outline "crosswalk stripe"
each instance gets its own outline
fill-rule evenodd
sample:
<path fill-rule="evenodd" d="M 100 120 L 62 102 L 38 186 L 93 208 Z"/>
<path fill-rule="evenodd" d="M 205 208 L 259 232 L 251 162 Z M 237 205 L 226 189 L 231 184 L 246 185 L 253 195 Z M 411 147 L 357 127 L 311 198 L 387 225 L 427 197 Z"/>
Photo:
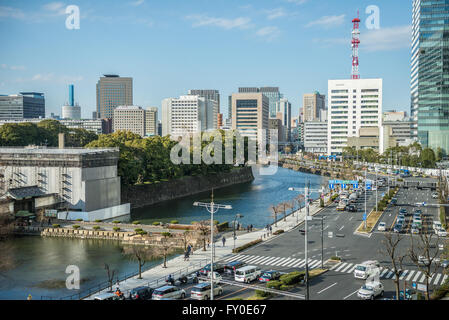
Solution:
<path fill-rule="evenodd" d="M 434 285 L 438 284 L 439 279 L 441 278 L 441 274 L 439 273 L 438 273 L 435 278 Z"/>
<path fill-rule="evenodd" d="M 281 259 L 278 257 L 274 257 L 270 259 L 265 262 L 267 266 L 268 265 L 273 265 L 273 262 L 279 260 L 277 259 Z"/>
<path fill-rule="evenodd" d="M 352 266 L 353 268 L 353 264 L 351 263 L 352 264 L 348 264 L 348 266 L 342 269 L 341 272 L 347 272 L 347 270 L 351 268 Z"/>
<path fill-rule="evenodd" d="M 286 260 L 281 264 L 279 265 L 281 266 L 285 266 L 286 264 L 292 262 L 290 261 L 294 259 L 293 258 L 289 258 Z"/>
<path fill-rule="evenodd" d="M 313 261 L 309 264 L 309 268 L 314 268 L 321 265 L 321 260 L 311 260 Z"/>
<path fill-rule="evenodd" d="M 299 259 L 293 258 L 293 260 L 286 264 L 287 267 L 291 267 L 299 261 L 301 260 Z"/>
<path fill-rule="evenodd" d="M 259 256 L 250 256 L 252 257 L 248 259 L 247 258 L 246 263 L 251 263 L 256 260 L 260 258 Z"/>
<path fill-rule="evenodd" d="M 420 283 L 421 281 L 421 283 L 425 281 L 426 277 L 426 274 L 423 274 L 423 275 L 419 281 Z"/>
<path fill-rule="evenodd" d="M 429 278 L 429 283 L 430 285 L 432 281 L 435 277 L 436 273 L 433 273 L 430 279 Z"/>
<path fill-rule="evenodd" d="M 380 275 L 379 277 L 383 277 L 389 270 L 387 269 L 383 269 L 383 270 Z"/>
<path fill-rule="evenodd" d="M 416 282 L 419 277 L 421 274 L 420 270 L 419 272 L 418 270 L 417 272 L 414 278 L 413 277 L 413 282 Z"/>
<path fill-rule="evenodd" d="M 265 261 L 271 258 L 272 257 L 267 257 L 266 256 L 262 257 L 263 258 L 257 260 L 256 263 L 259 264 L 264 264 Z"/>
<path fill-rule="evenodd" d="M 354 265 L 348 270 L 347 269 L 347 273 L 353 273 L 357 265 L 356 264 Z"/>
<path fill-rule="evenodd" d="M 267 258 L 264 256 L 262 256 L 257 259 L 252 261 L 252 263 L 261 264 L 259 263 Z"/>
<path fill-rule="evenodd" d="M 298 267 L 306 260 L 300 259 L 296 259 L 297 261 L 290 267 Z"/>
<path fill-rule="evenodd" d="M 409 270 L 404 270 L 401 274 L 399 279 L 402 280 L 403 280 L 406 275 L 407 275 L 408 271 Z"/>
<path fill-rule="evenodd" d="M 347 266 L 346 265 L 349 263 L 344 263 L 338 268 L 334 270 L 338 272 L 343 268 Z"/>
<path fill-rule="evenodd" d="M 224 260 L 224 261 L 229 262 L 236 260 L 238 260 L 238 258 L 242 255 L 235 255 L 237 256 L 232 256 Z"/>
<path fill-rule="evenodd" d="M 285 258 L 282 258 L 276 261 L 276 260 L 271 263 L 272 265 L 279 266 L 282 262 L 286 260 L 288 258 L 283 257 Z"/>
<path fill-rule="evenodd" d="M 406 281 L 409 281 L 415 272 L 414 270 L 411 270 L 409 274 L 406 279 Z"/>
<path fill-rule="evenodd" d="M 330 270 L 334 270 L 335 269 L 342 264 L 341 262 L 334 265 L 334 266 L 330 268 Z"/>
<path fill-rule="evenodd" d="M 441 284 L 444 284 L 448 277 L 448 275 L 444 275 L 443 279 L 442 280 Z"/>
<path fill-rule="evenodd" d="M 384 277 L 388 279 L 393 275 L 393 271 L 389 271 L 387 275 Z"/>
<path fill-rule="evenodd" d="M 299 264 L 295 265 L 295 267 L 300 268 L 304 267 L 305 263 L 305 259 L 303 259 Z"/>
<path fill-rule="evenodd" d="M 242 261 L 246 263 L 247 261 L 253 258 L 253 256 L 249 255 L 244 255 L 239 259 Z"/>

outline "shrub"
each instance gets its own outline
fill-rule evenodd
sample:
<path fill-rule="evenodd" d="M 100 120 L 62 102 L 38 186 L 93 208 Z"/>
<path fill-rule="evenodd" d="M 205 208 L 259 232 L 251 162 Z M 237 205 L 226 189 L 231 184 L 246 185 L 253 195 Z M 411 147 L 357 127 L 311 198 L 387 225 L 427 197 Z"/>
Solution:
<path fill-rule="evenodd" d="M 100 226 L 93 226 L 93 230 L 98 231 L 96 230 L 100 230 Z"/>
<path fill-rule="evenodd" d="M 78 225 L 73 225 L 72 228 L 74 229 L 78 229 L 81 227 Z"/>
<path fill-rule="evenodd" d="M 263 241 L 260 239 L 258 239 L 251 242 L 247 243 L 246 244 L 236 248 L 231 252 L 236 253 L 237 253 L 242 251 L 261 242 Z"/>
<path fill-rule="evenodd" d="M 268 288 L 279 290 L 282 284 L 280 281 L 269 281 L 266 285 L 267 289 Z"/>
<path fill-rule="evenodd" d="M 76 221 L 81 222 L 84 220 L 82 219 L 78 218 L 80 219 L 76 219 Z"/>
<path fill-rule="evenodd" d="M 156 221 L 151 224 L 154 226 L 158 226 L 162 223 Z"/>
<path fill-rule="evenodd" d="M 137 234 L 138 233 L 144 230 L 140 228 L 138 228 L 134 230 Z"/>
<path fill-rule="evenodd" d="M 196 221 L 192 221 L 191 224 L 193 225 L 199 223 Z"/>
<path fill-rule="evenodd" d="M 229 228 L 229 224 L 226 220 L 226 222 L 221 223 L 217 225 L 217 228 L 219 232 L 223 231 Z"/>
<path fill-rule="evenodd" d="M 132 224 L 137 225 L 142 223 L 139 221 L 133 221 Z"/>
<path fill-rule="evenodd" d="M 255 293 L 257 297 L 267 298 L 271 296 L 272 294 L 269 292 L 268 292 L 261 290 L 256 290 Z"/>
<path fill-rule="evenodd" d="M 173 220 L 169 223 L 174 224 L 179 224 L 179 221 L 177 220 Z"/>
<path fill-rule="evenodd" d="M 334 194 L 331 196 L 331 200 L 334 201 L 335 201 L 335 200 L 338 196 L 338 194 Z"/>
<path fill-rule="evenodd" d="M 332 259 L 330 260 L 336 260 L 341 261 L 341 257 L 334 256 L 330 258 Z"/>
<path fill-rule="evenodd" d="M 116 220 L 113 221 L 114 224 L 117 224 L 122 223 L 120 221 Z"/>
<path fill-rule="evenodd" d="M 287 291 L 293 288 L 291 287 L 293 286 L 285 285 L 281 285 L 279 289 L 282 291 Z"/>
<path fill-rule="evenodd" d="M 145 235 L 148 233 L 146 231 L 140 230 L 142 231 L 138 231 L 137 234 L 141 235 Z"/>
<path fill-rule="evenodd" d="M 120 227 L 113 227 L 113 231 L 117 232 L 120 231 Z"/>
<path fill-rule="evenodd" d="M 52 227 L 55 228 L 60 228 L 60 225 L 58 224 L 53 224 Z"/>
<path fill-rule="evenodd" d="M 218 225 L 219 223 L 219 221 L 218 220 L 214 220 L 213 223 L 214 225 Z"/>
<path fill-rule="evenodd" d="M 280 279 L 283 285 L 293 285 L 299 283 L 304 279 L 305 274 L 306 273 L 302 272 L 295 271 L 281 276 Z"/>
<path fill-rule="evenodd" d="M 98 223 L 102 221 L 98 219 L 97 219 L 93 222 L 97 222 Z"/>
<path fill-rule="evenodd" d="M 433 291 L 432 298 L 434 300 L 438 300 L 448 295 L 449 293 L 449 282 L 445 282 L 445 283 Z"/>
<path fill-rule="evenodd" d="M 281 230 L 278 230 L 272 233 L 275 235 L 278 235 L 284 233 L 284 230 L 280 229 Z"/>

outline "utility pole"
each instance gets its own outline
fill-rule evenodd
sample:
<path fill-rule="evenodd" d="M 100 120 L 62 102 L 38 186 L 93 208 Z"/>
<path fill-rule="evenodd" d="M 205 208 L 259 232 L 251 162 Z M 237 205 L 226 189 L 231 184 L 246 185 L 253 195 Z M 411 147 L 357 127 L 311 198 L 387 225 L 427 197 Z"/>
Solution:
<path fill-rule="evenodd" d="M 365 218 L 367 218 L 366 213 L 367 209 L 366 198 L 367 180 L 367 171 L 365 168 L 365 199 L 364 203 L 365 211 L 364 209 L 365 214 Z M 367 219 L 365 219 L 364 223 L 364 227 L 366 231 L 367 225 Z"/>
<path fill-rule="evenodd" d="M 310 182 L 308 180 L 305 187 L 305 204 L 306 208 L 305 225 L 305 273 L 306 291 L 305 300 L 309 300 L 309 284 L 308 263 L 308 227 L 309 211 L 308 196 L 309 186 Z"/>
<path fill-rule="evenodd" d="M 375 168 L 375 178 L 376 176 L 375 180 L 376 179 L 375 183 L 376 189 L 376 213 L 378 210 L 378 188 L 377 171 L 378 169 L 376 165 Z"/>
<path fill-rule="evenodd" d="M 232 205 L 226 205 L 218 204 L 214 203 L 214 197 L 213 190 L 212 188 L 211 203 L 195 202 L 194 201 L 193 206 L 196 206 L 205 207 L 207 210 L 211 215 L 210 225 L 211 229 L 211 266 L 210 271 L 211 279 L 210 277 L 211 289 L 211 293 L 210 300 L 214 300 L 214 273 L 213 269 L 214 259 L 214 248 L 213 221 L 214 213 L 217 213 L 219 209 L 224 209 L 228 210 L 232 209 Z"/>

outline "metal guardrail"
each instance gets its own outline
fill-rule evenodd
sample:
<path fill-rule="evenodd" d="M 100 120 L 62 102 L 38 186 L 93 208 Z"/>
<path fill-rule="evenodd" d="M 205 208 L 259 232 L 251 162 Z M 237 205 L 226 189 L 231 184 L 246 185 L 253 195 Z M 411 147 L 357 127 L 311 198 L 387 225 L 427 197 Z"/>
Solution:
<path fill-rule="evenodd" d="M 109 288 L 110 284 L 108 281 L 105 281 L 95 286 L 78 293 L 72 295 L 61 297 L 41 296 L 41 300 L 80 300 L 85 299 L 97 293 Z M 193 265 L 179 270 L 173 273 L 171 273 L 175 279 L 178 274 L 179 276 L 192 273 L 198 270 L 208 263 L 209 263 L 209 259 L 201 260 Z M 166 282 L 167 276 L 164 276 L 152 281 L 148 281 L 140 285 L 145 285 L 154 288 L 158 287 L 160 284 L 165 286 Z M 133 272 L 126 275 L 120 278 L 116 277 L 119 283 L 136 276 L 140 273 L 138 272 Z M 127 296 L 132 289 L 128 289 L 122 292 Z M 156 266 L 152 266 L 147 269 L 142 271 L 142 273 L 148 271 Z M 112 286 L 114 287 L 117 283 L 113 283 Z"/>

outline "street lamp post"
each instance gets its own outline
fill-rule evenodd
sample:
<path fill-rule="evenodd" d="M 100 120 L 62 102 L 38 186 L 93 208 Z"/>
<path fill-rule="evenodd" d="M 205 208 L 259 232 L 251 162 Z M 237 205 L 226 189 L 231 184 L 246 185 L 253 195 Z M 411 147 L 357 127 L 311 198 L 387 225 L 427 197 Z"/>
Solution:
<path fill-rule="evenodd" d="M 214 203 L 214 198 L 213 191 L 212 189 L 211 201 L 210 203 L 196 202 L 193 203 L 193 206 L 205 207 L 207 211 L 211 214 L 211 219 L 210 223 L 211 231 L 211 266 L 210 270 L 211 278 L 210 280 L 211 284 L 211 295 L 210 299 L 213 300 L 214 298 L 214 286 L 213 281 L 214 275 L 213 271 L 214 257 L 214 249 L 213 251 L 214 246 L 213 223 L 213 218 L 214 214 L 218 212 L 219 209 L 224 209 L 228 210 L 232 209 L 232 205 L 226 205 L 218 204 Z"/>
<path fill-rule="evenodd" d="M 366 211 L 367 211 L 366 195 L 367 185 L 367 170 L 365 168 L 365 191 L 364 208 L 365 217 L 364 225 L 365 231 L 367 227 Z"/>

